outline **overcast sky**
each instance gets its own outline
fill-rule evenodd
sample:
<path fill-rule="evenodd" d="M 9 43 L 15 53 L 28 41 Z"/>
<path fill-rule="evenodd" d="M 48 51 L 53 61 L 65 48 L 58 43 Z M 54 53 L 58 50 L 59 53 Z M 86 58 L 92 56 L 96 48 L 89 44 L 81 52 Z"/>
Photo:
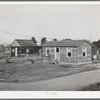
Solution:
<path fill-rule="evenodd" d="M 32 37 L 30 36 L 36 37 L 37 42 L 38 40 L 38 44 L 40 43 L 40 39 L 43 37 L 47 37 L 48 42 L 49 41 L 53 39 L 51 38 L 56 38 L 59 40 L 67 38 L 74 39 L 85 39 L 90 40 L 90 35 L 92 31 L 91 39 L 92 41 L 100 39 L 100 6 L 98 5 L 19 5 L 6 5 L 0 4 L 0 42 L 3 43 L 12 43 L 14 39 L 29 39 Z M 9 34 L 5 32 L 1 32 L 4 31 L 15 33 L 13 34 Z M 14 34 L 21 34 L 19 35 L 14 35 Z"/>

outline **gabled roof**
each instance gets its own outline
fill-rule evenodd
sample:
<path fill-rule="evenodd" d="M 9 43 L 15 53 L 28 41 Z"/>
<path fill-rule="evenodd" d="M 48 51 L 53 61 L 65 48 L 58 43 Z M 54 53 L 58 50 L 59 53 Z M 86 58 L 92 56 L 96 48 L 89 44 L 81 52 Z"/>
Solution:
<path fill-rule="evenodd" d="M 46 47 L 52 47 L 50 46 L 55 47 L 78 47 L 84 43 L 84 42 L 88 42 L 91 46 L 93 46 L 89 41 L 85 40 L 64 40 L 60 41 L 52 41 L 48 42 L 41 46 Z"/>
<path fill-rule="evenodd" d="M 20 46 L 23 47 L 36 46 L 37 46 L 32 40 L 20 39 L 15 39 L 15 40 L 12 44 L 16 41 L 17 41 Z"/>

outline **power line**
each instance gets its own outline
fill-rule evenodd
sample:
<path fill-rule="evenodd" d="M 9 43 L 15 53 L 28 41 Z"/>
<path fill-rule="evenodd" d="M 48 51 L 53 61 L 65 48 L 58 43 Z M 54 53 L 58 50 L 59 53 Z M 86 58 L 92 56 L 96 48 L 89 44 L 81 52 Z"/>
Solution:
<path fill-rule="evenodd" d="M 8 32 L 8 31 L 0 30 L 0 32 L 6 33 L 5 34 L 10 34 L 10 35 L 29 36 L 29 37 L 33 37 L 33 35 L 19 34 L 18 33 Z M 47 39 L 55 39 L 50 37 L 46 37 Z M 43 37 L 39 37 L 39 36 L 34 36 L 34 37 L 37 37 L 37 38 L 43 38 Z M 44 37 L 45 37 L 45 36 Z"/>
<path fill-rule="evenodd" d="M 8 32 L 8 31 L 0 30 L 0 32 L 6 33 L 6 34 L 12 34 L 12 35 L 29 36 L 32 37 L 32 35 L 25 35 L 25 34 L 16 34 L 16 33 Z M 13 7 L 6 10 L 2 10 L 0 11 L 0 15 L 2 11 L 4 13 L 4 12 L 7 12 L 11 10 L 13 10 L 17 8 L 21 7 L 26 5 L 20 5 L 16 7 Z M 46 37 L 47 39 L 55 39 L 50 37 Z M 39 36 L 33 36 L 38 38 L 43 38 L 43 37 L 39 37 Z M 44 36 L 45 37 L 45 36 Z"/>

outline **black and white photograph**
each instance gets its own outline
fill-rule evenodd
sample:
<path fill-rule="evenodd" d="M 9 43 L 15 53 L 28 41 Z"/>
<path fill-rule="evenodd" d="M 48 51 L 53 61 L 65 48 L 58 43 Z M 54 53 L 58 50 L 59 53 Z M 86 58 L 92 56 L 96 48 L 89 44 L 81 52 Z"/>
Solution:
<path fill-rule="evenodd" d="M 0 91 L 94 91 L 100 91 L 100 2 L 96 3 L 72 3 L 67 2 L 63 3 L 48 3 L 42 2 L 34 3 L 36 2 L 28 3 L 4 3 L 0 2 Z M 51 92 L 46 92 L 48 96 Z M 56 95 L 56 92 L 51 93 Z"/>

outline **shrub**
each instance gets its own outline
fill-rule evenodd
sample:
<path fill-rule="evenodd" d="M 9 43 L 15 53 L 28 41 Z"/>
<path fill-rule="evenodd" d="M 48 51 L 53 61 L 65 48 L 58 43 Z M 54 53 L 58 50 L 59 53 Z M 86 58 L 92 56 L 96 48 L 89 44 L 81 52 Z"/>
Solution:
<path fill-rule="evenodd" d="M 30 59 L 30 60 L 32 64 L 36 62 L 35 61 L 34 59 Z"/>
<path fill-rule="evenodd" d="M 10 58 L 11 57 L 7 57 L 6 61 L 7 65 L 9 63 L 11 63 Z"/>

